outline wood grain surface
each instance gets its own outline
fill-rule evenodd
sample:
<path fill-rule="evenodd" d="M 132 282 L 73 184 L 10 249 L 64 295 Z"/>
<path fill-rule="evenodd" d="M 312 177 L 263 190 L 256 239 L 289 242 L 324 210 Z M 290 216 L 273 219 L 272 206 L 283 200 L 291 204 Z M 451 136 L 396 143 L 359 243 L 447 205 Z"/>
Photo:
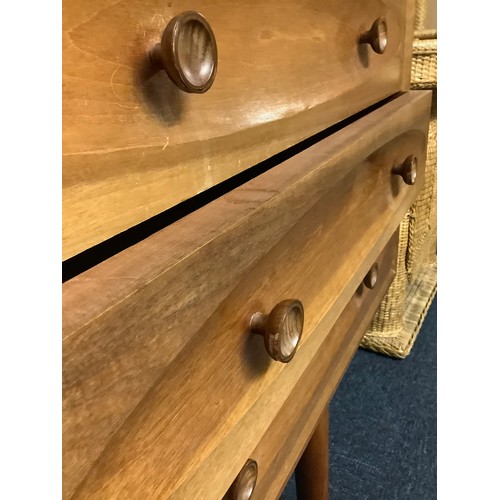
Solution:
<path fill-rule="evenodd" d="M 89 0 L 85 2 L 64 0 L 63 13 L 63 260 L 67 259 L 171 207 L 388 96 L 408 87 L 411 58 L 413 0 L 289 0 L 285 1 L 241 0 L 237 2 L 193 0 Z M 217 42 L 219 63 L 215 82 L 206 94 L 187 94 L 175 86 L 164 71 L 153 67 L 148 53 L 159 41 L 170 19 L 184 11 L 199 11 L 212 27 Z M 358 38 L 380 15 L 387 19 L 389 42 L 384 55 L 375 54 L 369 46 L 358 44 Z"/>
<path fill-rule="evenodd" d="M 372 290 L 360 285 L 320 347 L 308 367 L 283 405 L 280 411 L 250 456 L 257 461 L 260 473 L 252 500 L 271 500 L 279 497 L 290 477 L 320 419 L 324 410 L 328 405 L 378 306 L 388 289 L 396 273 L 396 263 L 399 231 L 396 231 L 376 261 L 379 265 L 380 279 Z"/>
<path fill-rule="evenodd" d="M 221 498 L 267 429 L 357 287 L 396 228 L 423 183 L 423 174 L 412 187 L 391 173 L 392 166 L 412 153 L 424 164 L 431 93 L 414 91 L 398 98 L 314 146 L 63 285 L 63 464 L 64 495 L 85 498 L 122 497 Z M 290 297 L 302 301 L 305 313 L 304 332 L 295 358 L 287 365 L 270 360 L 261 337 L 248 332 L 249 319 L 255 311 L 270 311 L 275 304 Z M 251 413 L 259 405 L 263 411 Z"/>

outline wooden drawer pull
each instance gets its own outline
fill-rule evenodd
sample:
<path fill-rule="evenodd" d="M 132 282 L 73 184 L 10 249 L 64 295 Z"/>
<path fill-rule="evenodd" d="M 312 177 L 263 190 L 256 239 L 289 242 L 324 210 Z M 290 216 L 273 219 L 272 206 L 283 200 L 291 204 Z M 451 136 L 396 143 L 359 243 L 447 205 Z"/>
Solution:
<path fill-rule="evenodd" d="M 384 17 L 380 17 L 374 21 L 370 29 L 360 35 L 359 42 L 362 43 L 366 43 L 370 45 L 374 52 L 378 54 L 384 54 L 388 41 L 387 23 Z"/>
<path fill-rule="evenodd" d="M 211 86 L 215 78 L 218 60 L 216 43 L 214 33 L 205 18 L 200 13 L 189 11 L 178 15 L 171 20 L 165 29 L 160 43 L 155 46 L 151 55 L 154 63 L 161 66 L 178 88 L 189 93 L 205 93 Z"/>
<path fill-rule="evenodd" d="M 376 285 L 378 277 L 378 265 L 376 262 L 370 269 L 366 275 L 363 281 L 366 287 L 370 289 L 374 289 Z"/>
<path fill-rule="evenodd" d="M 398 165 L 393 168 L 393 173 L 401 176 L 406 184 L 410 185 L 414 185 L 416 181 L 417 173 L 417 169 L 418 161 L 416 156 L 410 154 L 404 161 L 401 165 Z"/>
<path fill-rule="evenodd" d="M 223 500 L 249 500 L 253 494 L 257 480 L 258 470 L 257 462 L 253 460 L 248 460 L 243 467 L 229 489 Z"/>
<path fill-rule="evenodd" d="M 296 351 L 303 331 L 304 315 L 304 309 L 302 303 L 298 300 L 284 300 L 276 305 L 268 315 L 258 312 L 253 315 L 250 321 L 250 328 L 252 332 L 263 336 L 267 352 L 274 360 L 287 363 L 292 359 Z"/>

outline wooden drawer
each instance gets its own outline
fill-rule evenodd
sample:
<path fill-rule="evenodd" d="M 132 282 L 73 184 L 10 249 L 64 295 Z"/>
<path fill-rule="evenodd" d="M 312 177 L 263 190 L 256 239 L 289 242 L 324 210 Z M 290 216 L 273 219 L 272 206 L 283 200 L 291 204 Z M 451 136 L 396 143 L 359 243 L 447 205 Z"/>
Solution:
<path fill-rule="evenodd" d="M 252 500 L 268 500 L 279 497 L 297 463 L 313 432 L 321 413 L 328 404 L 373 316 L 396 274 L 396 266 L 399 230 L 397 230 L 375 262 L 378 267 L 378 278 L 373 289 L 369 289 L 362 282 L 344 309 L 294 388 L 284 403 L 278 414 L 250 456 L 258 464 L 258 477 Z M 255 414 L 264 410 L 257 404 L 251 411 Z M 273 384 L 279 384 L 281 380 L 277 379 Z"/>
<path fill-rule="evenodd" d="M 416 185 L 409 186 L 391 171 L 411 154 L 424 166 L 431 93 L 412 92 L 401 96 L 317 144 L 63 285 L 64 490 L 66 498 L 76 491 L 82 497 L 221 498 L 246 458 L 251 454 L 312 359 L 362 279 L 395 230 L 423 182 L 423 168 L 417 167 Z M 260 337 L 248 333 L 249 318 L 257 311 L 269 312 L 276 303 L 289 298 L 302 300 L 305 310 L 304 332 L 297 354 L 288 365 L 270 360 Z M 247 415 L 258 403 L 264 410 L 249 421 Z M 274 383 L 279 377 L 282 382 L 277 391 Z"/>
<path fill-rule="evenodd" d="M 232 2 L 192 0 L 88 1 L 65 0 L 63 8 L 63 260 L 67 259 L 189 198 L 386 97 L 408 87 L 411 59 L 413 0 L 329 0 L 273 2 L 258 0 Z M 204 94 L 191 94 L 178 89 L 164 71 L 153 68 L 149 56 L 171 18 L 185 11 L 196 11 L 204 15 L 215 36 L 218 54 L 218 67 L 213 86 Z M 387 19 L 388 46 L 383 54 L 377 54 L 366 44 L 359 44 L 359 36 L 379 17 Z"/>

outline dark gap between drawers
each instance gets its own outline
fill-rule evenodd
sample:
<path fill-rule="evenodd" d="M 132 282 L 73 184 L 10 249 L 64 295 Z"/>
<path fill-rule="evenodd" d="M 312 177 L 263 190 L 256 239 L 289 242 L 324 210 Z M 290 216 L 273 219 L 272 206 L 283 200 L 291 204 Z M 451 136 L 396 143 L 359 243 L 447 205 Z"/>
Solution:
<path fill-rule="evenodd" d="M 202 192 L 157 215 L 130 228 L 68 259 L 62 263 L 62 283 L 71 279 L 146 238 L 229 192 L 303 151 L 329 136 L 397 98 L 403 93 L 399 92 L 367 108 L 324 130 L 317 133 L 269 158 Z"/>

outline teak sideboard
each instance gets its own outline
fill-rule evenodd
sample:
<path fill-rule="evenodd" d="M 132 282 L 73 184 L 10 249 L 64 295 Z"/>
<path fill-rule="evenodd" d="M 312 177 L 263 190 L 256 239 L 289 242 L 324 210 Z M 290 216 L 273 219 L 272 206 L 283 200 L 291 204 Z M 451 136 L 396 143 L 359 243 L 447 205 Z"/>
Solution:
<path fill-rule="evenodd" d="M 399 224 L 423 185 L 431 95 L 409 90 L 414 5 L 412 0 L 211 1 L 177 0 L 63 0 L 63 495 L 65 499 L 277 499 L 295 470 L 299 499 L 328 499 L 328 404 L 395 274 Z"/>

